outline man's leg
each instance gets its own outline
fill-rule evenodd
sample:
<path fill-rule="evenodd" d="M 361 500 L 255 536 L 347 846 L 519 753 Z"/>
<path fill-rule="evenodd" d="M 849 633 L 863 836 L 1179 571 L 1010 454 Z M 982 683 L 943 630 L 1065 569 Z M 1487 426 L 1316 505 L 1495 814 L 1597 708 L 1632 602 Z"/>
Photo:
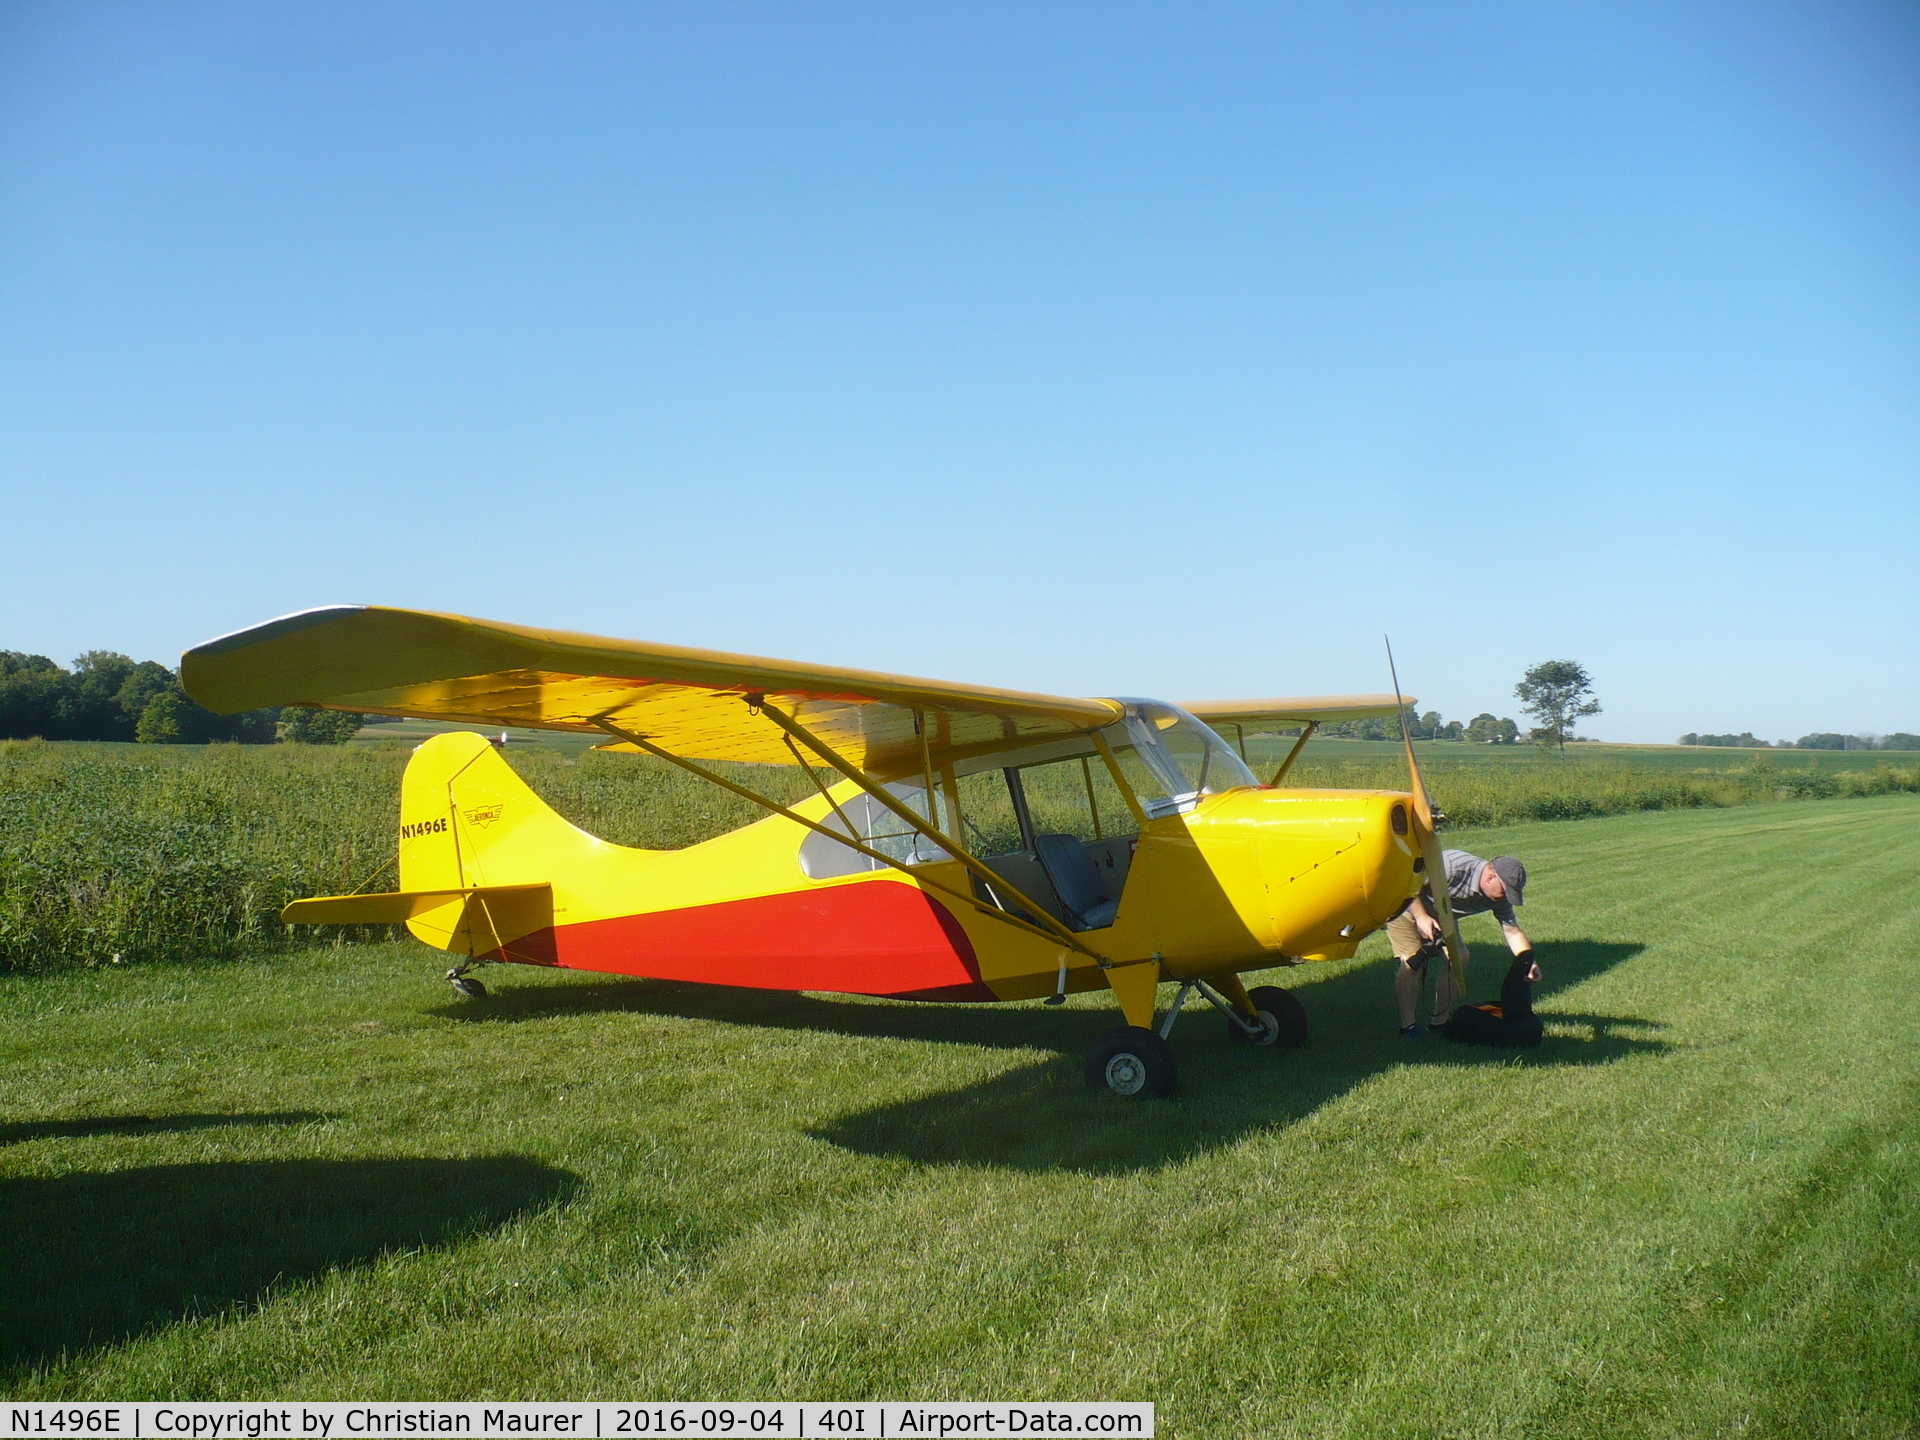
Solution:
<path fill-rule="evenodd" d="M 1429 1022 L 1432 1027 L 1442 1027 L 1449 1022 L 1456 997 L 1456 992 L 1451 967 L 1442 958 L 1433 962 L 1438 970 L 1435 986 L 1434 1008 Z"/>
<path fill-rule="evenodd" d="M 1422 943 L 1410 909 L 1403 911 L 1386 925 L 1385 929 L 1396 957 L 1395 992 L 1399 1013 L 1399 1027 L 1403 1033 L 1417 1024 L 1417 1009 L 1421 986 L 1421 975 L 1408 964 L 1422 949 Z"/>

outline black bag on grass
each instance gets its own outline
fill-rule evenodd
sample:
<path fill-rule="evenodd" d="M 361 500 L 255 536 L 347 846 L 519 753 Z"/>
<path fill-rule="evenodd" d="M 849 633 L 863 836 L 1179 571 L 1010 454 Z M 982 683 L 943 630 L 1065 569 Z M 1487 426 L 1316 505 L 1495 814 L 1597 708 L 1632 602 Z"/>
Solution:
<path fill-rule="evenodd" d="M 1531 984 L 1526 977 L 1532 965 L 1531 952 L 1515 958 L 1502 985 L 1500 1002 L 1458 1008 L 1442 1032 L 1451 1040 L 1488 1046 L 1537 1048 L 1543 1039 L 1543 1023 L 1533 1014 Z"/>

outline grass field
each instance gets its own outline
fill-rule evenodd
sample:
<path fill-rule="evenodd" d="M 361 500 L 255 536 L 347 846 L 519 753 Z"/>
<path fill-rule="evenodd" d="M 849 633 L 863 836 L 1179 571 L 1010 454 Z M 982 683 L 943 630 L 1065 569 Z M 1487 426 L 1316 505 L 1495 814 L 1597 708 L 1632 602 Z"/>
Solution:
<path fill-rule="evenodd" d="M 3 1387 L 13 1396 L 1105 1398 L 1157 1400 L 1163 1436 L 1909 1436 L 1920 1421 L 1920 1075 L 1907 982 L 1919 938 L 1920 798 L 1897 795 L 1534 824 L 1475 836 L 1475 848 L 1526 856 L 1549 1039 L 1523 1056 L 1399 1041 L 1377 938 L 1356 962 L 1277 973 L 1310 1007 L 1316 1038 L 1298 1053 L 1230 1048 L 1207 1014 L 1181 1021 L 1182 1097 L 1143 1107 L 1083 1091 L 1077 1057 L 1115 1018 L 1106 1006 L 911 1006 L 510 971 L 492 1002 L 455 1007 L 436 980 L 438 955 L 410 942 L 0 978 Z M 1489 992 L 1500 969 L 1482 918 L 1474 993 Z"/>

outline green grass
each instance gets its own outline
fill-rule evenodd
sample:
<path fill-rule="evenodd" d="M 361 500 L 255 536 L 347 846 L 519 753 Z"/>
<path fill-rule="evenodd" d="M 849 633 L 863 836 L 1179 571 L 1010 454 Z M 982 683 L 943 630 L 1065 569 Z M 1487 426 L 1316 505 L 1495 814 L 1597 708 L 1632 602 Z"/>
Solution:
<path fill-rule="evenodd" d="M 436 981 L 438 954 L 408 943 L 304 951 L 267 958 L 0 977 L 5 1122 L 0 1134 L 4 1389 L 18 1397 L 1151 1398 L 1171 1436 L 1907 1436 L 1920 1418 L 1920 1065 L 1910 1011 L 1920 799 L 1896 796 L 1531 825 L 1475 837 L 1476 847 L 1524 855 L 1550 1036 L 1537 1054 L 1400 1042 L 1377 938 L 1357 961 L 1270 976 L 1301 991 L 1317 1030 L 1306 1051 L 1231 1048 L 1207 1013 L 1181 1020 L 1182 1098 L 1142 1106 L 1084 1092 L 1078 1055 L 1116 1019 L 1108 1006 L 922 1006 L 763 994 L 530 971 L 489 972 L 496 999 L 456 1007 Z M 1498 979 L 1491 926 L 1477 919 L 1474 994 Z"/>

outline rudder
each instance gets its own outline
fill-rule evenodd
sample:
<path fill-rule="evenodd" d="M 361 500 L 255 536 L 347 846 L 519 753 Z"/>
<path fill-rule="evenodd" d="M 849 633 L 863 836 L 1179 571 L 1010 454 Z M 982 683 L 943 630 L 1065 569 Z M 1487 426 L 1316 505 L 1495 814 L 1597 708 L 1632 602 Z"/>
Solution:
<path fill-rule="evenodd" d="M 486 738 L 468 731 L 434 736 L 417 748 L 403 776 L 399 828 L 399 885 L 402 892 L 510 887 L 542 887 L 511 900 L 497 893 L 468 902 L 457 898 L 407 921 L 409 930 L 422 942 L 483 955 L 518 937 L 548 930 L 553 922 L 550 884 L 572 859 L 603 843 L 561 818 L 523 782 Z M 515 959 L 546 959 L 513 953 Z"/>

